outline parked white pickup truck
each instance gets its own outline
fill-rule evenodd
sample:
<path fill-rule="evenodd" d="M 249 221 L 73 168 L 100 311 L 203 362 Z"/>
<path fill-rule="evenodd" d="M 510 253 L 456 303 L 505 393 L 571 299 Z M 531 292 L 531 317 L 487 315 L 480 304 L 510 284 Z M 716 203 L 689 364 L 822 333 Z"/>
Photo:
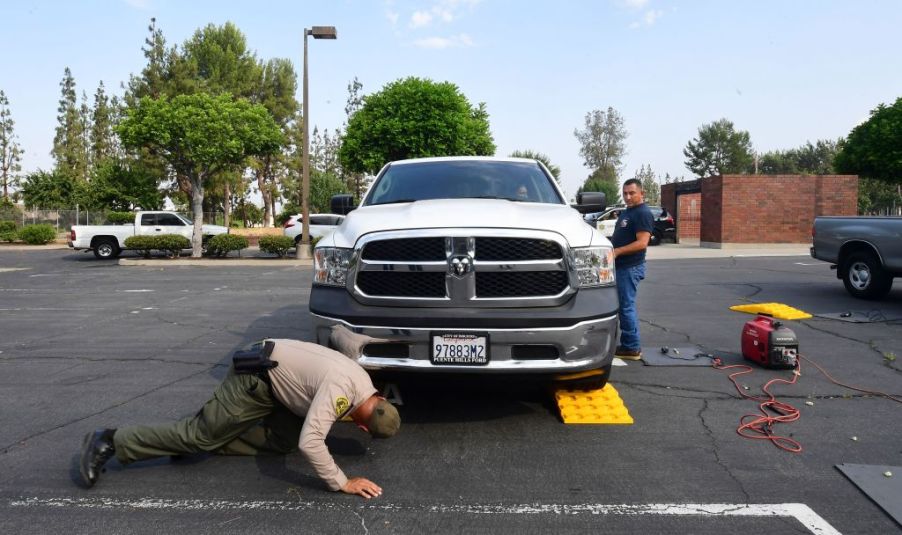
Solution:
<path fill-rule="evenodd" d="M 76 225 L 71 227 L 68 243 L 69 247 L 75 250 L 91 250 L 98 259 L 115 258 L 125 249 L 125 241 L 128 237 L 140 235 L 152 235 L 175 234 L 191 239 L 194 227 L 192 221 L 174 212 L 162 211 L 137 211 L 133 224 L 117 225 Z M 214 235 L 227 233 L 228 229 L 223 226 L 203 224 L 202 228 L 204 240 Z"/>
<path fill-rule="evenodd" d="M 391 342 L 367 344 L 357 362 L 369 370 L 402 370 L 431 373 L 522 374 L 549 374 L 557 380 L 581 380 L 590 388 L 601 388 L 609 378 L 618 327 L 618 304 L 611 243 L 569 206 L 551 174 L 536 160 L 459 157 L 396 161 L 382 169 L 362 202 L 334 232 L 323 237 L 314 250 L 314 280 L 309 302 L 317 343 L 328 345 L 333 326 L 341 325 L 355 332 Z M 577 199 L 579 211 L 592 212 L 604 210 L 603 193 L 581 193 Z"/>

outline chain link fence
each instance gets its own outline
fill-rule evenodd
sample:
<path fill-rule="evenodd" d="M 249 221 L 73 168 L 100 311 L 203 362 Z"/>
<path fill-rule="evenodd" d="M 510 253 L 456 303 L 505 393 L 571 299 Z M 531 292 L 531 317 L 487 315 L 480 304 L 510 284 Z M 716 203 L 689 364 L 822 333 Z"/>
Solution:
<path fill-rule="evenodd" d="M 106 210 L 62 210 L 35 208 L 17 206 L 14 210 L 4 210 L 0 215 L 0 220 L 11 220 L 16 222 L 17 226 L 23 226 L 37 224 L 47 224 L 56 228 L 57 232 L 67 232 L 74 225 L 100 225 L 107 224 L 107 217 L 110 211 Z M 204 223 L 222 225 L 224 221 L 224 214 L 220 212 L 204 212 Z M 190 220 L 193 220 L 193 214 L 186 212 L 176 212 Z"/>

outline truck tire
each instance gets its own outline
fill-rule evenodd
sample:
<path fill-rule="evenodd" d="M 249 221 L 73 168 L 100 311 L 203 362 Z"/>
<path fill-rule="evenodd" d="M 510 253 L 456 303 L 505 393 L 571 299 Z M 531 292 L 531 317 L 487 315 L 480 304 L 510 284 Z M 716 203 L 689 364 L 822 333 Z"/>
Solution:
<path fill-rule="evenodd" d="M 860 251 L 850 255 L 843 266 L 842 276 L 845 287 L 849 294 L 857 298 L 875 300 L 883 299 L 890 291 L 893 278 L 885 272 L 876 256 L 872 252 Z"/>
<path fill-rule="evenodd" d="M 96 241 L 94 245 L 93 252 L 94 256 L 98 259 L 110 259 L 118 257 L 121 252 L 121 250 L 118 244 L 114 239 L 108 238 L 101 238 Z"/>
<path fill-rule="evenodd" d="M 557 389 L 576 390 L 599 390 L 605 387 L 609 380 L 612 366 L 610 364 L 598 369 L 601 373 L 590 375 L 575 379 L 566 379 L 562 380 L 557 377 L 553 382 L 553 387 Z"/>

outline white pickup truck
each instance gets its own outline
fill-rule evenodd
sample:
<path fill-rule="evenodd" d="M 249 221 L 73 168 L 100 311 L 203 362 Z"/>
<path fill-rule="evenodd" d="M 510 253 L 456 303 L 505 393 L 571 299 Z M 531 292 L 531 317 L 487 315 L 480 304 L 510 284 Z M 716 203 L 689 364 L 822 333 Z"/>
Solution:
<path fill-rule="evenodd" d="M 74 250 L 91 250 L 98 259 L 116 258 L 125 248 L 125 240 L 132 236 L 174 234 L 184 236 L 190 240 L 194 229 L 192 221 L 174 212 L 164 211 L 137 211 L 133 223 L 122 225 L 72 225 L 67 245 Z M 202 228 L 204 240 L 214 235 L 227 233 L 228 229 L 223 226 L 204 224 Z"/>
<path fill-rule="evenodd" d="M 590 388 L 600 388 L 608 381 L 618 329 L 618 304 L 611 242 L 569 206 L 549 171 L 535 160 L 458 157 L 397 161 L 384 166 L 361 203 L 334 232 L 323 237 L 314 250 L 314 279 L 309 304 L 318 343 L 328 345 L 332 327 L 337 325 L 390 343 L 369 343 L 357 361 L 369 370 L 403 370 L 428 373 L 525 374 L 552 375 L 554 381 L 582 381 Z M 577 200 L 581 212 L 603 211 L 605 197 L 600 193 L 582 193 Z M 333 211 L 347 211 L 341 203 L 333 202 Z"/>

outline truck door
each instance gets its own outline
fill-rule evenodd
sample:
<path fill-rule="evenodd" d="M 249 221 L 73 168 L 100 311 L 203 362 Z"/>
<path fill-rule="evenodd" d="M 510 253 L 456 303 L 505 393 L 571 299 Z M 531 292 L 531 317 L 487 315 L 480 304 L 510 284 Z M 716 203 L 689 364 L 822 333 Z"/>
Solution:
<path fill-rule="evenodd" d="M 193 228 L 175 214 L 167 213 L 157 213 L 157 224 L 155 228 L 160 234 L 174 234 L 183 236 L 189 239 L 191 239 Z"/>

